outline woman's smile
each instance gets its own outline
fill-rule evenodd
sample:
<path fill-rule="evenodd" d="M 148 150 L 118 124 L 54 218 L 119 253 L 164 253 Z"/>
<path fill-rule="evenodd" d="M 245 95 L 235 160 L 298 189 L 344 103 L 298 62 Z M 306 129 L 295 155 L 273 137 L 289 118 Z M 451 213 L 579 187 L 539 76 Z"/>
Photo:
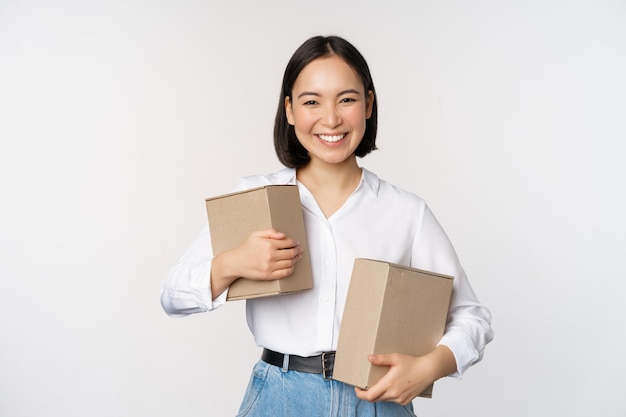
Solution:
<path fill-rule="evenodd" d="M 347 133 L 343 133 L 341 134 L 334 134 L 330 135 L 326 134 L 318 134 L 317 136 L 323 141 L 327 143 L 336 143 L 340 141 L 345 138 L 346 134 Z"/>

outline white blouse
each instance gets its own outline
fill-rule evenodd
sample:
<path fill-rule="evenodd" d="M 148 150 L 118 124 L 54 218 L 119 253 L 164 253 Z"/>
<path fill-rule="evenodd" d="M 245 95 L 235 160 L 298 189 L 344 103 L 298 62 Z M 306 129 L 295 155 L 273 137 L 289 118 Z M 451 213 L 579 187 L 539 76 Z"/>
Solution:
<path fill-rule="evenodd" d="M 457 372 L 451 376 L 460 377 L 465 370 L 482 358 L 485 345 L 493 339 L 490 312 L 476 297 L 451 243 L 444 231 L 424 201 L 415 195 L 400 189 L 380 179 L 370 171 L 362 169 L 362 180 L 357 188 L 341 208 L 327 219 L 307 188 L 296 180 L 296 170 L 286 168 L 272 175 L 246 177 L 239 181 L 234 191 L 275 184 L 297 184 L 300 193 L 313 277 L 313 288 L 299 293 L 246 300 L 247 322 L 258 346 L 284 353 L 302 356 L 310 356 L 336 349 L 348 287 L 355 258 L 368 258 L 404 265 L 455 277 L 445 333 L 440 342 L 450 348 L 456 358 Z M 225 303 L 226 291 L 213 300 L 210 288 L 210 271 L 213 256 L 208 224 L 170 271 L 162 291 L 161 302 L 166 313 L 174 317 L 213 310 Z"/>

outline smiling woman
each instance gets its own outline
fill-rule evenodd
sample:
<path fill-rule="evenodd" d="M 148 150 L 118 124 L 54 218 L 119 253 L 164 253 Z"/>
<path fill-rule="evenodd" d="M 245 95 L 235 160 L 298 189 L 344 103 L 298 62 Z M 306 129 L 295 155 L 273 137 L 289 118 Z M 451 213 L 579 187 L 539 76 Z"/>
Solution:
<path fill-rule="evenodd" d="M 0 416 L 235 416 L 253 364 L 271 342 L 274 351 L 309 356 L 332 347 L 345 283 L 345 258 L 368 252 L 427 266 L 423 259 L 411 259 L 411 228 L 388 183 L 374 179 L 373 173 L 426 199 L 451 238 L 478 295 L 493 312 L 498 342 L 486 347 L 485 360 L 465 374 L 461 383 L 449 378 L 437 382 L 433 399 L 415 399 L 418 416 L 582 416 L 625 417 L 626 359 L 618 352 L 623 343 L 626 255 L 626 209 L 624 143 L 626 136 L 626 1 L 612 1 L 318 1 L 35 1 L 1 0 L 0 5 L 0 318 Z M 317 286 L 292 310 L 276 297 L 274 325 L 253 305 L 249 305 L 256 344 L 244 318 L 245 302 L 228 303 L 219 311 L 185 319 L 167 318 L 156 299 L 171 268 L 207 222 L 203 198 L 227 192 L 243 175 L 274 172 L 287 165 L 295 171 L 309 161 L 304 147 L 288 151 L 289 162 L 281 165 L 271 144 L 276 113 L 284 117 L 276 129 L 289 131 L 284 103 L 303 67 L 329 53 L 329 47 L 355 70 L 376 99 L 356 159 L 366 172 L 354 195 L 328 218 L 301 186 L 309 237 L 316 247 Z M 179 308 L 200 311 L 208 288 L 210 251 L 201 249 L 196 263 L 186 255 L 179 270 L 199 268 L 194 281 L 171 295 Z M 374 89 L 361 61 L 332 39 L 315 39 L 298 53 L 281 92 L 282 75 L 292 54 L 311 34 L 341 33 L 360 47 L 376 80 Z M 377 119 L 376 151 L 360 159 L 370 145 Z M 290 181 L 285 173 L 274 173 L 266 181 Z M 236 186 L 249 188 L 262 181 L 256 176 Z"/>
<path fill-rule="evenodd" d="M 288 167 L 272 175 L 246 177 L 238 184 L 237 191 L 270 184 L 295 184 L 299 187 L 313 276 L 313 289 L 301 293 L 246 300 L 248 323 L 258 346 L 265 348 L 262 358 L 256 365 L 240 409 L 240 416 L 336 415 L 337 410 L 348 410 L 350 415 L 386 417 L 414 415 L 411 401 L 435 380 L 447 375 L 459 376 L 482 357 L 485 346 L 493 337 L 490 312 L 477 299 L 449 240 L 423 199 L 383 181 L 357 164 L 357 156 L 363 156 L 376 148 L 376 96 L 367 64 L 361 55 L 350 43 L 339 37 L 314 37 L 305 42 L 294 54 L 285 71 L 275 126 L 275 146 L 278 157 Z M 371 258 L 455 276 L 446 331 L 438 346 L 431 353 L 418 357 L 393 353 L 370 356 L 370 363 L 390 367 L 385 377 L 365 391 L 328 378 L 326 357 L 336 349 L 352 266 L 356 258 Z M 283 278 L 290 275 L 301 256 L 300 244 L 274 228 L 251 233 L 241 246 L 213 256 L 208 227 L 172 269 L 162 294 L 162 305 L 169 314 L 177 316 L 212 310 L 224 304 L 229 285 L 238 278 L 261 279 Z"/>

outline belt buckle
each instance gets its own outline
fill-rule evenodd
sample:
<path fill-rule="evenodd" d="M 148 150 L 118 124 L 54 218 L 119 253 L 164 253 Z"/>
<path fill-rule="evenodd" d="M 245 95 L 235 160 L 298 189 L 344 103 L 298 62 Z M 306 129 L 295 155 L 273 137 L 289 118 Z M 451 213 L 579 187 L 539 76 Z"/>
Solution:
<path fill-rule="evenodd" d="M 335 351 L 331 351 L 327 352 L 323 352 L 321 356 L 323 378 L 327 380 L 331 380 L 333 372 Z M 332 367 L 328 367 L 327 364 L 332 361 Z"/>

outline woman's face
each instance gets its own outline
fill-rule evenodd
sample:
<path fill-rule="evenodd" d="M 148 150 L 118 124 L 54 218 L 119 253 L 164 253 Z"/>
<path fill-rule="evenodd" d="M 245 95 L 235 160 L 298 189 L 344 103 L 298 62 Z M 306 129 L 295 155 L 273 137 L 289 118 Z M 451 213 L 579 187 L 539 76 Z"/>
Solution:
<path fill-rule="evenodd" d="M 316 59 L 305 66 L 296 79 L 292 91 L 292 96 L 285 99 L 286 116 L 289 124 L 294 126 L 296 136 L 311 158 L 311 163 L 340 164 L 352 158 L 365 133 L 367 119 L 371 116 L 374 96 L 371 91 L 365 92 L 361 77 L 342 59 L 335 55 Z"/>

